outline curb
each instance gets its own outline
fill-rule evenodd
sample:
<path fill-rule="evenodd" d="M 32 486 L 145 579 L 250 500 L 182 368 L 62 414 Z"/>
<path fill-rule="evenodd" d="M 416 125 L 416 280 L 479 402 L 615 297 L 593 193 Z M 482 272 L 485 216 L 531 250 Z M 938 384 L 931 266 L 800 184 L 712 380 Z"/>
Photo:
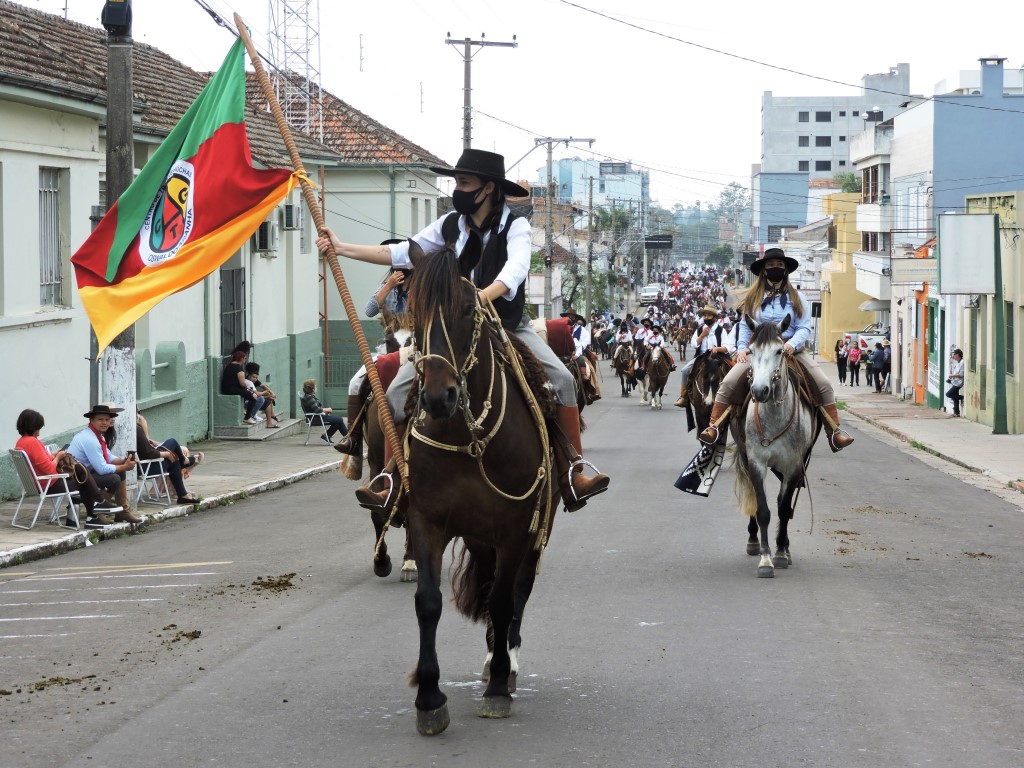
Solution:
<path fill-rule="evenodd" d="M 119 538 L 144 530 L 153 522 L 162 522 L 227 505 L 255 494 L 263 493 L 298 482 L 309 477 L 339 469 L 342 460 L 333 461 L 278 478 L 259 482 L 241 489 L 218 495 L 202 498 L 197 504 L 166 507 L 153 513 L 146 513 L 146 518 L 141 524 L 119 523 L 102 528 L 87 529 L 50 541 L 25 546 L 0 554 L 0 569 L 15 566 L 97 544 L 101 541 Z"/>
<path fill-rule="evenodd" d="M 971 465 L 955 457 L 950 456 L 928 446 L 903 432 L 892 427 L 878 420 L 852 409 L 848 405 L 843 411 L 852 415 L 859 419 L 872 425 L 904 442 L 912 445 L 916 443 L 925 451 L 934 456 L 973 472 L 981 474 L 988 474 L 986 470 Z M 1024 491 L 1024 484 L 1014 483 L 1020 490 Z"/>

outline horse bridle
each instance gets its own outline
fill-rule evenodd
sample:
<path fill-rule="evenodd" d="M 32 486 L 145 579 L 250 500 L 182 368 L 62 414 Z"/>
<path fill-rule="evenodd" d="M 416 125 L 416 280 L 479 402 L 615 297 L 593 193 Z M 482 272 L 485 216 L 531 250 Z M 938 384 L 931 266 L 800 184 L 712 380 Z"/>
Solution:
<path fill-rule="evenodd" d="M 787 391 L 791 390 L 793 397 L 793 408 L 789 419 L 780 432 L 769 438 L 765 437 L 761 423 L 759 409 L 760 402 L 754 401 L 754 420 L 755 428 L 761 447 L 767 447 L 784 435 L 793 426 L 794 421 L 799 425 L 799 411 L 796 388 L 788 386 Z M 783 352 L 779 364 L 772 374 L 770 388 L 770 400 L 774 405 L 779 406 L 783 405 L 785 398 L 785 392 L 778 400 L 773 396 L 779 383 L 784 375 L 788 375 L 788 356 Z M 753 368 L 748 368 L 747 373 L 748 385 L 753 382 Z"/>
<path fill-rule="evenodd" d="M 417 427 L 422 425 L 422 414 L 412 421 L 410 436 L 425 444 L 438 449 L 463 454 L 475 459 L 482 477 L 490 489 L 504 498 L 513 501 L 522 501 L 533 495 L 550 474 L 547 458 L 548 453 L 546 435 L 542 438 L 543 446 L 543 458 L 534 481 L 526 492 L 520 495 L 510 494 L 495 486 L 487 474 L 483 459 L 486 448 L 499 431 L 504 421 L 509 387 L 505 367 L 492 349 L 491 377 L 481 413 L 478 417 L 473 417 L 467 381 L 468 375 L 479 361 L 476 353 L 487 313 L 479 300 L 479 296 L 474 288 L 474 327 L 469 350 L 460 371 L 455 365 L 456 356 L 448 331 L 443 310 L 438 310 L 441 326 L 451 360 L 444 356 L 430 352 L 430 339 L 432 334 L 433 318 L 423 333 L 426 349 L 413 363 L 421 387 L 424 380 L 423 364 L 428 360 L 441 360 L 458 379 L 459 395 L 457 406 L 462 413 L 470 436 L 469 442 L 465 445 L 455 445 L 438 441 L 423 434 Z M 497 379 L 496 371 L 500 371 L 501 391 L 500 408 L 494 425 L 487 434 L 483 435 L 485 421 L 492 407 L 492 400 Z M 490 319 L 501 326 L 496 314 Z M 546 520 L 550 515 L 549 509 L 544 516 Z"/>

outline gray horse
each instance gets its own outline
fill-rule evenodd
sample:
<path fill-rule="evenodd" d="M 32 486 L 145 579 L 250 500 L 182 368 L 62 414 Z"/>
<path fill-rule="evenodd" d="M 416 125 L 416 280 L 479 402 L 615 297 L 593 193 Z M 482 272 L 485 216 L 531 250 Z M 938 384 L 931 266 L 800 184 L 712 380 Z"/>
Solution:
<path fill-rule="evenodd" d="M 795 495 L 805 484 L 805 472 L 811 449 L 821 427 L 817 409 L 801 395 L 797 384 L 800 373 L 784 353 L 784 342 L 781 335 L 790 324 L 788 315 L 779 326 L 769 322 L 758 324 L 747 318 L 752 333 L 748 346 L 750 351 L 748 376 L 751 399 L 744 418 L 732 419 L 731 430 L 736 443 L 737 493 L 742 511 L 751 518 L 748 553 L 761 555 L 756 575 L 763 578 L 773 578 L 775 567 L 786 568 L 793 562 L 789 552 L 788 523 L 792 518 Z M 769 470 L 782 482 L 777 501 L 779 522 L 774 560 L 768 538 L 771 513 L 765 490 L 765 481 Z M 754 535 L 760 531 L 759 547 Z"/>

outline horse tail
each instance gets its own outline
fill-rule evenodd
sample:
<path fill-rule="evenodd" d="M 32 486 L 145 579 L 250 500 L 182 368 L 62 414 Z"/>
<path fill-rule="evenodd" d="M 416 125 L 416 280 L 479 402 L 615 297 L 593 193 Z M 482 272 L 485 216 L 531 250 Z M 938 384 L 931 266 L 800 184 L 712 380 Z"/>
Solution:
<path fill-rule="evenodd" d="M 489 599 L 494 579 L 493 569 L 489 569 L 468 549 L 463 541 L 461 550 L 455 563 L 451 578 L 453 592 L 452 601 L 459 612 L 474 622 L 479 621 L 487 615 Z"/>
<path fill-rule="evenodd" d="M 734 454 L 734 465 L 736 470 L 735 491 L 740 504 L 740 512 L 749 517 L 754 517 L 757 512 L 757 499 L 749 471 L 749 465 L 744 446 L 737 445 Z"/>

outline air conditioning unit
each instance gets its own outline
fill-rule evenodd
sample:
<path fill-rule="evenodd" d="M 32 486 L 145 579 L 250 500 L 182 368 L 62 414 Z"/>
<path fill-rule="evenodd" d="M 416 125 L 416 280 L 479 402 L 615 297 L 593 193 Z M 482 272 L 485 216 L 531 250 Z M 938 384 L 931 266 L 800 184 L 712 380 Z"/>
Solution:
<path fill-rule="evenodd" d="M 294 204 L 284 204 L 282 217 L 284 230 L 297 230 L 301 229 L 303 215 L 301 206 Z"/>
<path fill-rule="evenodd" d="M 265 254 L 277 252 L 278 246 L 278 234 L 277 225 L 265 220 L 259 226 L 252 238 L 252 250 L 255 252 Z"/>

